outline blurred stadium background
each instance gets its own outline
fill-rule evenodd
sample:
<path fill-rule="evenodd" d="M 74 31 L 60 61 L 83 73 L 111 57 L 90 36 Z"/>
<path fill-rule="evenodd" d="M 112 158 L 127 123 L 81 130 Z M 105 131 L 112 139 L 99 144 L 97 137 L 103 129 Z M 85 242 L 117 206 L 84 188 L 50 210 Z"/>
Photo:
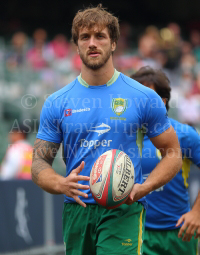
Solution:
<path fill-rule="evenodd" d="M 70 41 L 72 20 L 77 11 L 92 4 L 97 5 L 98 1 L 46 1 L 20 1 L 8 0 L 1 3 L 0 14 L 0 135 L 1 142 L 0 151 L 0 162 L 2 161 L 9 143 L 8 136 L 10 129 L 20 121 L 25 121 L 25 124 L 31 128 L 31 132 L 28 138 L 29 142 L 33 144 L 38 128 L 40 111 L 45 99 L 48 95 L 61 88 L 73 80 L 80 72 L 81 62 L 74 46 Z M 164 70 L 171 82 L 172 96 L 169 115 L 182 122 L 190 124 L 200 131 L 200 6 L 199 0 L 176 0 L 160 1 L 156 0 L 146 1 L 100 1 L 106 7 L 119 18 L 121 26 L 121 36 L 114 57 L 115 66 L 117 70 L 129 75 L 143 66 L 147 65 Z M 0 223 L 0 254 L 64 254 L 61 233 L 62 196 L 51 196 L 41 191 L 30 181 L 0 181 L 0 198 L 1 204 L 0 215 L 5 224 Z M 32 241 L 24 239 L 24 235 L 16 234 L 16 212 L 11 215 L 6 210 L 13 211 L 19 194 L 26 194 L 25 204 L 29 203 L 26 207 L 27 213 L 23 216 L 27 219 L 29 228 L 32 229 Z M 196 168 L 192 168 L 190 181 L 191 206 L 200 184 L 200 176 Z M 57 172 L 64 175 L 65 171 L 60 151 L 53 165 Z M 32 212 L 28 207 L 32 202 Z M 12 206 L 6 201 L 12 201 Z"/>

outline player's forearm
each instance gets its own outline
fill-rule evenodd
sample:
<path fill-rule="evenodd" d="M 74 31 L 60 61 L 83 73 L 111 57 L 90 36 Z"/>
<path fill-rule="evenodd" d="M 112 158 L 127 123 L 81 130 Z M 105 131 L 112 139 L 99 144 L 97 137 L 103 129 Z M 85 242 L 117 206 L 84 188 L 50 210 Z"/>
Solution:
<path fill-rule="evenodd" d="M 182 160 L 180 150 L 178 149 L 175 151 L 173 151 L 165 155 L 165 156 L 156 167 L 150 174 L 144 183 L 144 185 L 148 190 L 148 192 L 150 192 L 159 188 L 169 182 L 178 172 L 181 168 L 182 164 Z"/>
<path fill-rule="evenodd" d="M 64 178 L 60 175 L 57 174 L 52 167 L 53 161 L 56 156 L 57 152 L 59 148 L 60 144 L 55 143 L 39 139 L 36 139 L 36 140 L 34 144 L 33 154 L 32 169 L 32 178 L 33 182 L 46 191 L 53 194 L 61 194 L 60 190 L 59 189 L 59 185 L 60 181 Z"/>
<path fill-rule="evenodd" d="M 51 165 L 41 159 L 39 159 L 33 161 L 32 166 L 31 172 L 32 172 L 32 181 L 44 190 L 52 194 L 61 194 L 59 187 L 60 180 L 65 178 L 58 174 L 57 174 L 51 166 Z"/>

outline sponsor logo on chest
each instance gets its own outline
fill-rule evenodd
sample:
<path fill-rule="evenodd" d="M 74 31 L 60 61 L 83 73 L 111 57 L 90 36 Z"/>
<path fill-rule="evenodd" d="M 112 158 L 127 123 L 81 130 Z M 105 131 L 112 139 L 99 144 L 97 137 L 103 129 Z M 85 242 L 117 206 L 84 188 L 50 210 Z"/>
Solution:
<path fill-rule="evenodd" d="M 75 110 L 69 109 L 65 109 L 64 112 L 64 116 L 67 117 L 72 115 L 73 112 L 73 114 L 76 113 L 81 113 L 90 111 L 90 108 L 81 108 L 79 109 L 73 109 Z"/>
<path fill-rule="evenodd" d="M 110 147 L 112 140 L 105 140 L 107 139 L 99 140 L 98 139 L 92 140 L 81 139 L 79 140 L 80 144 L 80 147 L 87 147 L 89 148 L 94 147 L 94 149 L 96 149 L 100 146 L 105 147 Z M 109 132 L 111 129 L 112 128 L 108 125 L 104 123 L 101 123 L 103 124 L 91 128 L 86 132 L 93 132 L 98 134 L 98 136 L 100 136 L 105 133 Z"/>

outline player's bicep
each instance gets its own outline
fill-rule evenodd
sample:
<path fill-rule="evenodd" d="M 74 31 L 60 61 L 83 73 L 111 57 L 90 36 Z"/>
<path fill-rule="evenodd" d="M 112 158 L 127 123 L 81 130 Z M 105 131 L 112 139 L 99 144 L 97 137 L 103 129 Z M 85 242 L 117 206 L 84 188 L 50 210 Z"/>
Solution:
<path fill-rule="evenodd" d="M 163 157 L 164 156 L 169 152 L 171 153 L 175 152 L 180 154 L 181 156 L 181 152 L 179 143 L 178 138 L 174 129 L 171 125 L 168 129 L 159 135 L 155 137 L 149 139 L 151 140 L 151 141 L 157 149 L 159 149 Z"/>
<path fill-rule="evenodd" d="M 60 143 L 56 143 L 47 141 L 40 139 L 36 139 L 35 144 L 34 142 L 33 157 L 33 162 L 37 160 L 43 160 L 47 162 L 48 164 L 52 165 L 53 161 L 56 156 L 60 146 Z"/>

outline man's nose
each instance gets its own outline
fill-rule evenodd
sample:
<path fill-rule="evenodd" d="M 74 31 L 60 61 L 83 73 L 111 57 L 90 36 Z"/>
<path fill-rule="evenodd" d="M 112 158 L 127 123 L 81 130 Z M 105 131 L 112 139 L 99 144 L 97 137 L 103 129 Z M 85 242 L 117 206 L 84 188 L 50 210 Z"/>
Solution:
<path fill-rule="evenodd" d="M 96 42 L 96 40 L 94 36 L 92 36 L 90 37 L 89 46 L 90 48 L 95 47 L 97 47 Z"/>

